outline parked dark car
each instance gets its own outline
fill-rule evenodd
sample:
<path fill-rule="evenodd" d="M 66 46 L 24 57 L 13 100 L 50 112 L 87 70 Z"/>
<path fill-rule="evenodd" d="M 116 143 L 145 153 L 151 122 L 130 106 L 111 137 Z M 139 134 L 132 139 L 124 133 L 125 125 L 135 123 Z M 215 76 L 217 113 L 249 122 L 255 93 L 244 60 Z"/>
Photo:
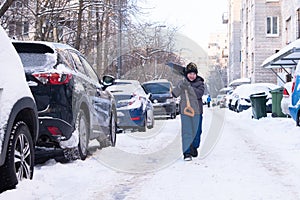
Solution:
<path fill-rule="evenodd" d="M 160 80 L 155 80 L 146 82 L 142 84 L 143 88 L 145 89 L 146 93 L 151 94 L 150 99 L 153 104 L 154 110 L 154 115 L 158 116 L 161 115 L 166 115 L 173 119 L 176 118 L 176 100 L 177 99 L 172 96 L 172 89 L 173 87 L 171 82 L 165 79 L 158 79 Z"/>
<path fill-rule="evenodd" d="M 38 115 L 35 102 L 30 90 L 26 82 L 24 71 L 21 61 L 10 40 L 1 26 L 0 27 L 0 39 L 1 43 L 0 48 L 0 61 L 1 65 L 0 82 L 0 193 L 6 190 L 15 188 L 18 182 L 24 179 L 30 179 L 33 177 L 34 167 L 34 147 L 37 139 L 38 131 Z"/>
<path fill-rule="evenodd" d="M 26 75 L 26 78 L 36 102 L 39 114 L 39 122 L 40 126 L 39 137 L 37 143 L 37 147 L 59 148 L 63 149 L 65 159 L 70 160 L 79 158 L 83 160 L 88 156 L 88 145 L 90 140 L 95 139 L 99 141 L 101 147 L 105 147 L 109 144 L 114 146 L 116 142 L 116 107 L 113 95 L 108 91 L 104 90 L 104 86 L 93 69 L 83 55 L 75 49 L 67 45 L 56 43 L 35 41 L 35 42 L 14 41 L 13 43 L 23 63 Z M 105 82 L 106 87 L 110 82 Z"/>
<path fill-rule="evenodd" d="M 152 103 L 149 99 L 149 95 L 147 95 L 143 89 L 140 84 L 121 84 L 115 83 L 117 84 L 109 87 L 108 86 L 108 90 L 110 90 L 114 96 L 116 100 L 117 104 L 118 126 L 123 129 L 137 129 L 138 131 L 145 132 L 147 127 L 150 129 L 154 127 L 154 116 L 153 111 L 154 109 Z"/>

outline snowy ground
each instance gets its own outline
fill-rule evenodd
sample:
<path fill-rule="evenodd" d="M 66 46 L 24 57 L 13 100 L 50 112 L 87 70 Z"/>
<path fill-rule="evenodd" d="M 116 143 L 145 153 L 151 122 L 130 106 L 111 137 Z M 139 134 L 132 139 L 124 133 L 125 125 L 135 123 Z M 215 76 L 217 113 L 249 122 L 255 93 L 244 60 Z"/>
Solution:
<path fill-rule="evenodd" d="M 116 148 L 97 149 L 97 143 L 93 143 L 91 150 L 92 155 L 84 161 L 78 160 L 64 165 L 51 160 L 45 164 L 36 166 L 33 180 L 22 181 L 15 190 L 7 191 L 0 195 L 0 199 L 13 199 L 22 198 L 22 200 L 41 199 L 76 199 L 127 200 L 143 199 L 147 200 L 160 199 L 180 200 L 185 199 L 225 200 L 230 199 L 239 200 L 243 199 L 252 200 L 261 199 L 284 200 L 291 200 L 300 199 L 300 128 L 295 126 L 295 122 L 288 118 L 273 118 L 269 117 L 258 120 L 251 118 L 251 110 L 240 113 L 235 113 L 227 109 L 211 108 L 205 108 L 204 123 L 200 156 L 190 162 L 183 162 L 181 153 L 180 130 L 180 118 L 178 117 L 174 120 L 156 120 L 155 128 L 144 133 L 134 133 L 118 134 Z"/>

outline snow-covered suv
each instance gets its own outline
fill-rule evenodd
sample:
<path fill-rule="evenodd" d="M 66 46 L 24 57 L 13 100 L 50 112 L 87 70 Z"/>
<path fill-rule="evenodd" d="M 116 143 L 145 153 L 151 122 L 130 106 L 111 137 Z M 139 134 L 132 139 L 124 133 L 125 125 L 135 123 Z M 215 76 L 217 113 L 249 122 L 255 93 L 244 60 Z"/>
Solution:
<path fill-rule="evenodd" d="M 31 179 L 33 175 L 34 163 L 34 147 L 37 139 L 38 129 L 37 110 L 35 102 L 25 78 L 24 70 L 20 59 L 10 40 L 1 26 L 0 27 L 0 64 L 1 68 L 0 79 L 0 193 L 8 189 L 11 189 L 15 187 L 19 181 L 25 178 Z"/>

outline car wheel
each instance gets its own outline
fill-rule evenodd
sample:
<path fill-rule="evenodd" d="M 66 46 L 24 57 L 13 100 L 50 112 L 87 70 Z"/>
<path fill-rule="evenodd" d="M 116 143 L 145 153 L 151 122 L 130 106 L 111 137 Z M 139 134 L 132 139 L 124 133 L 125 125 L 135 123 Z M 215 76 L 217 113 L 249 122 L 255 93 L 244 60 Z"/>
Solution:
<path fill-rule="evenodd" d="M 152 116 L 151 123 L 151 125 L 147 126 L 148 129 L 152 129 L 154 126 L 154 122 L 155 124 L 154 120 L 154 116 Z"/>
<path fill-rule="evenodd" d="M 147 116 L 145 113 L 143 124 L 142 126 L 138 128 L 138 131 L 141 132 L 146 132 L 147 120 Z"/>
<path fill-rule="evenodd" d="M 235 112 L 239 113 L 238 104 L 237 102 L 234 107 L 236 108 L 234 108 Z"/>
<path fill-rule="evenodd" d="M 0 183 L 0 193 L 4 190 L 14 188 L 17 183 L 23 179 L 32 179 L 34 168 L 34 151 L 33 142 L 30 133 L 29 129 L 24 121 L 19 121 L 14 125 L 12 130 L 8 148 L 7 153 L 6 159 L 4 165 L 0 169 L 1 180 Z"/>
<path fill-rule="evenodd" d="M 88 154 L 88 141 L 89 143 L 88 134 L 88 123 L 84 113 L 81 109 L 78 115 L 76 124 L 76 128 L 78 131 L 79 138 L 79 142 L 78 146 L 79 154 L 81 160 L 85 160 Z"/>
<path fill-rule="evenodd" d="M 171 114 L 170 118 L 173 119 L 177 118 L 176 117 L 176 113 L 171 113 Z"/>
<path fill-rule="evenodd" d="M 115 147 L 116 143 L 116 139 L 117 125 L 116 119 L 115 112 L 112 112 L 111 118 L 110 129 L 110 138 L 111 146 L 114 147 Z"/>

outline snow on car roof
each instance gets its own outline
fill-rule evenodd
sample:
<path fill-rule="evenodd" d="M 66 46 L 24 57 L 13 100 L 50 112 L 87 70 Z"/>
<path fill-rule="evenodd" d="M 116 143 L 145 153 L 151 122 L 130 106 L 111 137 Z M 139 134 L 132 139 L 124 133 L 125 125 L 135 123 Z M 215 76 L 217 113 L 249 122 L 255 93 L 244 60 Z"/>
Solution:
<path fill-rule="evenodd" d="M 121 84 L 135 84 L 140 85 L 140 82 L 137 80 L 122 79 L 119 79 L 115 80 L 115 83 L 120 85 Z"/>
<path fill-rule="evenodd" d="M 237 94 L 241 97 L 247 97 L 247 98 L 252 94 L 264 92 L 268 95 L 270 94 L 269 91 L 280 87 L 280 86 L 270 83 L 254 83 L 252 84 L 244 84 L 237 87 L 233 92 L 233 94 Z"/>
<path fill-rule="evenodd" d="M 113 85 L 108 87 L 107 90 L 108 90 L 112 93 L 122 93 L 126 94 L 135 92 L 137 89 L 137 87 L 133 84 L 126 84 L 122 85 Z"/>
<path fill-rule="evenodd" d="M 171 82 L 166 79 L 156 79 L 158 80 L 153 80 L 145 82 L 142 84 L 155 83 L 167 83 Z"/>
<path fill-rule="evenodd" d="M 241 78 L 239 79 L 234 80 L 228 84 L 230 85 L 228 86 L 232 86 L 241 84 L 245 83 L 249 83 L 252 81 L 248 78 Z"/>

